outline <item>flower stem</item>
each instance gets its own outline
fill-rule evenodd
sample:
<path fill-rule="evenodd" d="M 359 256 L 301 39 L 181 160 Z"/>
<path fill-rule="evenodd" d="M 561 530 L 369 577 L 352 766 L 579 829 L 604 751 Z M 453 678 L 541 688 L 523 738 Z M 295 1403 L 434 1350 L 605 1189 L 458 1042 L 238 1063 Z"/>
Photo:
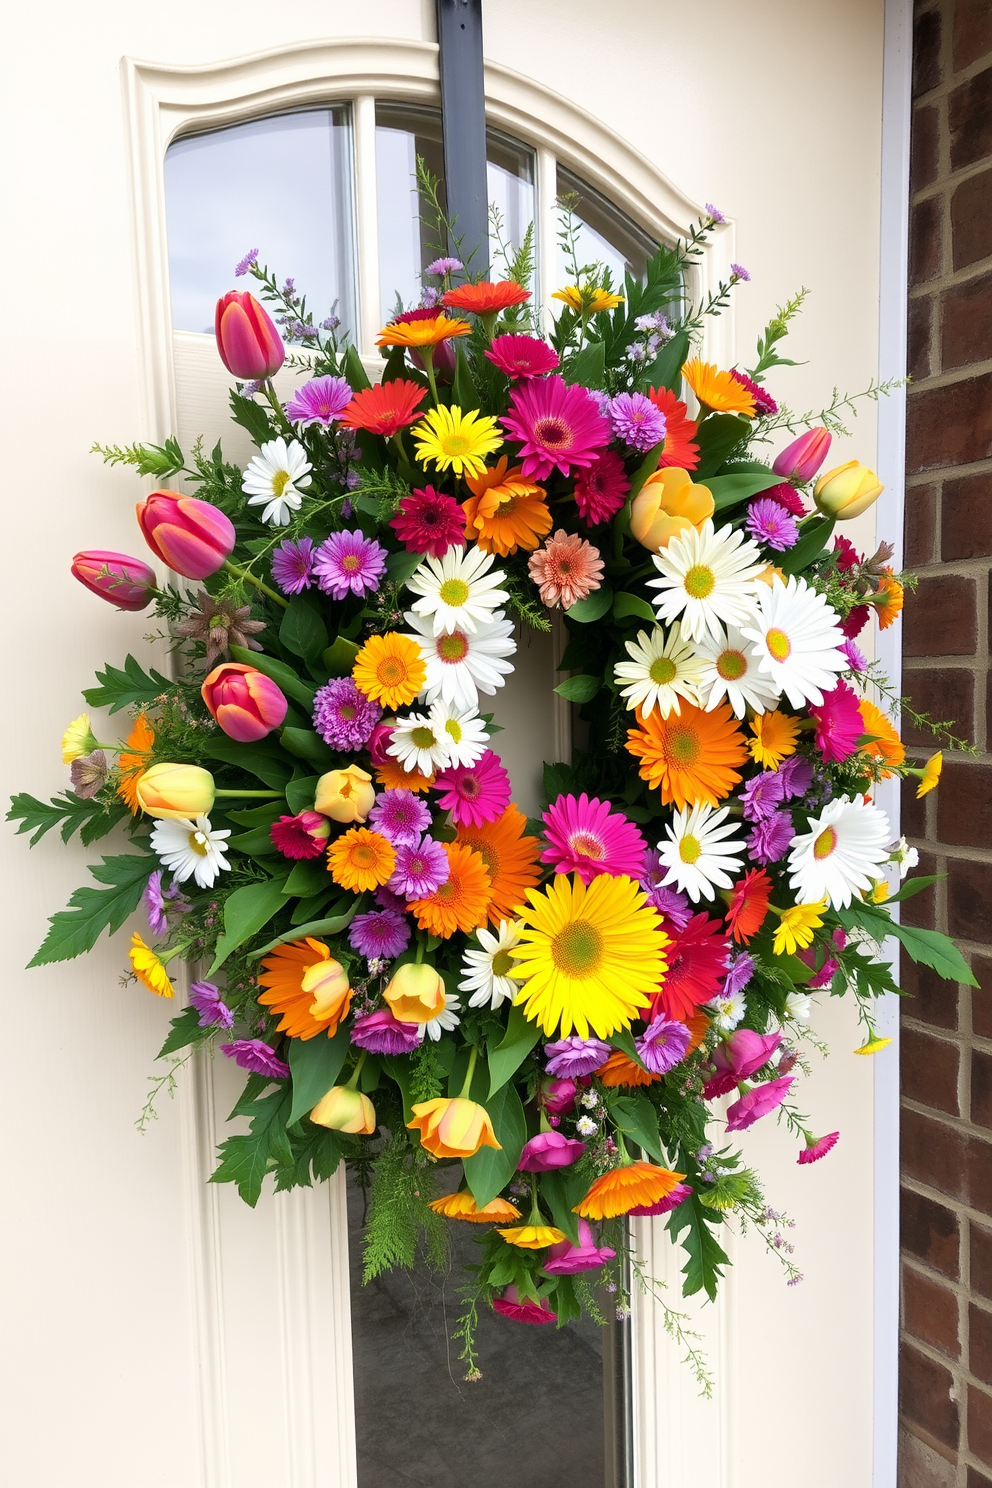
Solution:
<path fill-rule="evenodd" d="M 368 1052 L 367 1050 L 363 1050 L 360 1055 L 351 1076 L 347 1082 L 344 1088 L 352 1090 L 357 1089 L 358 1083 Z"/>
<path fill-rule="evenodd" d="M 434 404 L 437 406 L 439 401 L 433 362 L 434 346 L 425 346 L 419 349 L 424 365 L 424 369 L 427 376 Z"/>
<path fill-rule="evenodd" d="M 419 964 L 423 963 L 426 947 L 424 938 L 422 934 L 418 932 L 416 940 L 415 957 L 415 964 Z"/>
<path fill-rule="evenodd" d="M 283 432 L 293 437 L 294 431 L 276 394 L 271 379 L 266 379 L 262 384 L 262 390 L 273 409 L 276 415 L 278 423 Z"/>
<path fill-rule="evenodd" d="M 225 560 L 223 567 L 227 571 L 246 582 L 254 586 L 267 597 L 282 607 L 288 609 L 289 605 L 288 601 L 275 591 L 269 587 L 247 570 L 233 564 L 229 560 Z"/>
<path fill-rule="evenodd" d="M 459 1095 L 459 1099 L 468 1099 L 470 1091 L 478 1057 L 478 1048 L 475 1044 L 470 1046 L 469 1061 L 466 1076 Z"/>

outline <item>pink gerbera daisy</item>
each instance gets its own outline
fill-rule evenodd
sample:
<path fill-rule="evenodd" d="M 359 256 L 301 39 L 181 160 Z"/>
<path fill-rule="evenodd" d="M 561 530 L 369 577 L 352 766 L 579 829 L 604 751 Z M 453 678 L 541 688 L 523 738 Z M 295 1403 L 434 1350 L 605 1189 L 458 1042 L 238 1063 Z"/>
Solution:
<path fill-rule="evenodd" d="M 430 809 L 412 792 L 403 788 L 385 790 L 378 795 L 368 818 L 375 829 L 394 845 L 410 846 L 420 841 L 421 836 L 431 825 Z"/>
<path fill-rule="evenodd" d="M 673 935 L 671 944 L 666 949 L 668 968 L 660 986 L 652 997 L 651 1018 L 663 1016 L 683 1021 L 691 1017 L 698 1007 L 710 1000 L 721 986 L 726 969 L 728 951 L 726 937 L 719 923 L 701 912 L 692 916 L 684 930 Z"/>
<path fill-rule="evenodd" d="M 450 811 L 456 824 L 478 826 L 499 818 L 510 803 L 511 789 L 509 777 L 498 755 L 488 748 L 474 765 L 450 767 L 437 775 L 435 788 L 442 792 L 438 803 L 443 810 Z"/>
<path fill-rule="evenodd" d="M 839 1139 L 840 1131 L 836 1131 L 819 1138 L 814 1138 L 809 1132 L 805 1133 L 806 1139 L 806 1146 L 800 1153 L 797 1160 L 800 1165 L 805 1165 L 818 1161 L 833 1149 Z"/>
<path fill-rule="evenodd" d="M 505 376 L 514 381 L 542 376 L 555 370 L 559 365 L 559 357 L 552 347 L 541 339 L 519 334 L 505 334 L 495 338 L 484 354 Z"/>
<path fill-rule="evenodd" d="M 558 529 L 544 546 L 531 555 L 528 561 L 528 569 L 531 577 L 539 589 L 542 602 L 549 608 L 559 606 L 566 610 L 601 586 L 601 574 L 604 566 L 598 549 L 576 535 Z"/>
<path fill-rule="evenodd" d="M 543 815 L 546 845 L 540 860 L 552 865 L 556 873 L 576 873 L 586 885 L 599 874 L 624 875 L 638 880 L 643 873 L 646 844 L 639 830 L 621 813 L 612 811 L 609 803 L 583 794 L 577 798 L 572 795 L 560 795 Z"/>
<path fill-rule="evenodd" d="M 825 761 L 835 763 L 848 759 L 856 750 L 859 739 L 865 731 L 857 694 L 842 680 L 830 691 L 823 694 L 822 704 L 809 708 L 816 725 L 815 742 Z"/>
<path fill-rule="evenodd" d="M 296 816 L 282 815 L 270 828 L 270 837 L 273 844 L 282 855 L 293 860 L 305 860 L 319 858 L 325 850 L 329 833 L 328 819 L 314 811 L 306 811 Z"/>
<path fill-rule="evenodd" d="M 368 538 L 360 530 L 334 533 L 320 545 L 315 556 L 314 572 L 319 588 L 336 600 L 344 599 L 348 593 L 363 596 L 378 589 L 380 578 L 385 568 L 386 550 L 374 539 Z"/>
<path fill-rule="evenodd" d="M 510 398 L 510 407 L 502 422 L 509 437 L 521 445 L 520 456 L 523 478 L 545 480 L 556 468 L 565 476 L 573 469 L 592 465 L 599 452 L 609 444 L 612 437 L 611 424 L 600 412 L 592 395 L 582 386 L 566 384 L 561 376 L 554 375 L 544 379 L 531 381 L 514 389 Z"/>
<path fill-rule="evenodd" d="M 574 491 L 574 497 L 580 516 L 591 526 L 598 525 L 610 519 L 623 506 L 630 488 L 630 483 L 619 454 L 611 450 L 606 450 L 586 469 L 577 476 Z"/>
<path fill-rule="evenodd" d="M 462 509 L 454 499 L 430 486 L 412 491 L 400 500 L 398 513 L 390 520 L 390 525 L 409 552 L 430 554 L 435 557 L 442 557 L 452 545 L 463 545 L 465 519 Z"/>

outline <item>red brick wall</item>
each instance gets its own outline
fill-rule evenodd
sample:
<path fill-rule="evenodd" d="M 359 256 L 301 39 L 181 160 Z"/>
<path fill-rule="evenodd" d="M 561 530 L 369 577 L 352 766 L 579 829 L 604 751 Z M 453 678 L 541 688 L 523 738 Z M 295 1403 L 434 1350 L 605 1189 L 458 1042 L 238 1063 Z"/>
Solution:
<path fill-rule="evenodd" d="M 992 678 L 989 665 L 992 570 L 992 0 L 916 0 L 911 188 L 906 563 L 921 576 L 917 594 L 908 601 L 904 621 L 904 689 L 920 712 L 958 721 L 955 732 L 978 748 L 976 756 L 946 754 L 941 788 L 919 803 L 912 788 L 904 796 L 904 830 L 921 852 L 923 871 L 946 874 L 942 882 L 905 905 L 906 918 L 950 933 L 967 954 L 982 990 L 951 986 L 905 964 L 902 1042 L 902 1304 L 900 1488 L 981 1488 L 992 1483 L 992 736 Z M 935 747 L 931 739 L 904 720 L 904 737 L 921 760 Z"/>

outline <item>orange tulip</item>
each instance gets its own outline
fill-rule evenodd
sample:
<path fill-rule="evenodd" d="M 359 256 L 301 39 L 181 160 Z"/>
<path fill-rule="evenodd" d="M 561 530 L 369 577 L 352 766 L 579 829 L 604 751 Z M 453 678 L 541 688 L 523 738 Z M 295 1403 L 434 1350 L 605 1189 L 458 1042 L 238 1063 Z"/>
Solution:
<path fill-rule="evenodd" d="M 434 1157 L 463 1159 L 473 1156 L 483 1145 L 501 1151 L 501 1145 L 496 1139 L 489 1115 L 483 1107 L 466 1098 L 440 1098 L 416 1104 L 412 1107 L 414 1120 L 406 1124 L 409 1128 L 419 1130 L 423 1147 Z"/>
<path fill-rule="evenodd" d="M 398 968 L 390 980 L 383 994 L 384 1000 L 388 1003 L 395 1018 L 400 1022 L 420 1024 L 426 1024 L 443 1011 L 446 1004 L 444 982 L 435 969 L 424 963 L 406 963 Z"/>
<path fill-rule="evenodd" d="M 630 530 L 635 539 L 652 553 L 667 547 L 671 539 L 692 528 L 699 529 L 704 520 L 713 517 L 715 506 L 712 494 L 706 486 L 694 484 L 687 470 L 672 466 L 656 471 L 649 477 L 631 505 Z"/>

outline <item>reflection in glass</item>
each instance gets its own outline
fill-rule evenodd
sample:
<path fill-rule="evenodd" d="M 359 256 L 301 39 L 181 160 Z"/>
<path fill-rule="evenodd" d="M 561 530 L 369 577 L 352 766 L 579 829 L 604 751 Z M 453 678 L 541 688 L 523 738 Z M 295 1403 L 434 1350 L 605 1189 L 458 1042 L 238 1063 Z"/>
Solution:
<path fill-rule="evenodd" d="M 564 1483 L 570 1488 L 625 1488 L 624 1451 L 614 1427 L 616 1370 L 604 1370 L 604 1351 L 611 1353 L 612 1331 L 588 1322 L 563 1329 L 527 1327 L 481 1309 L 476 1343 L 483 1379 L 469 1383 L 451 1336 L 461 1309 L 462 1264 L 475 1261 L 474 1226 L 451 1224 L 452 1274 L 390 1272 L 361 1287 L 364 1194 L 353 1176 L 349 1176 L 348 1197 L 359 1488 L 545 1488 Z"/>
<path fill-rule="evenodd" d="M 281 279 L 291 275 L 306 293 L 310 312 L 320 320 L 334 311 L 348 330 L 355 328 L 355 284 L 350 111 L 346 106 L 272 116 L 174 141 L 165 155 L 165 183 L 173 325 L 176 330 L 212 332 L 216 299 L 231 288 L 253 289 L 253 280 L 235 280 L 234 267 L 252 247 Z M 286 181 L 306 182 L 306 190 L 289 191 Z"/>
<path fill-rule="evenodd" d="M 643 279 L 648 258 L 657 250 L 659 244 L 629 219 L 593 188 L 560 166 L 557 171 L 557 193 L 559 198 L 572 197 L 573 224 L 577 227 L 577 257 L 580 265 L 599 263 L 609 268 L 614 287 L 622 286 L 625 272 L 630 272 L 635 279 Z M 559 245 L 559 274 L 561 283 L 567 282 L 569 276 L 563 249 Z"/>

